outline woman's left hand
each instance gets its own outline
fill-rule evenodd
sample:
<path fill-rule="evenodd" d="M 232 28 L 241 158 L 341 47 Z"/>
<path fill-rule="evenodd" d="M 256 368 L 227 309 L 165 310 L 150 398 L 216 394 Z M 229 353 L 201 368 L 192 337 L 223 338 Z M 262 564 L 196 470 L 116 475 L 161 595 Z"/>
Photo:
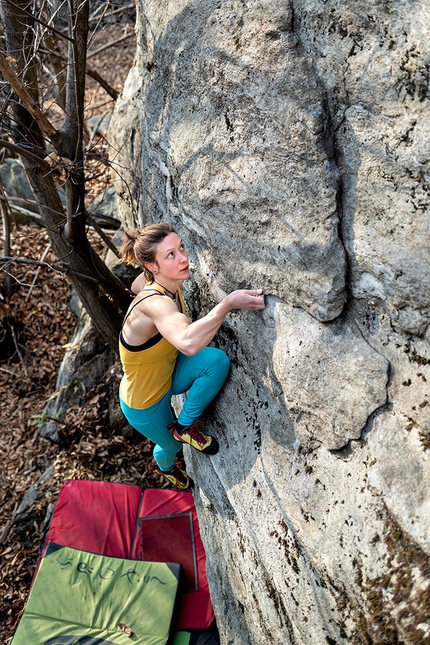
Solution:
<path fill-rule="evenodd" d="M 263 289 L 251 290 L 242 289 L 244 290 L 237 290 L 231 293 L 224 299 L 230 310 L 234 309 L 257 310 L 261 310 L 265 308 L 265 297 L 262 290 Z"/>

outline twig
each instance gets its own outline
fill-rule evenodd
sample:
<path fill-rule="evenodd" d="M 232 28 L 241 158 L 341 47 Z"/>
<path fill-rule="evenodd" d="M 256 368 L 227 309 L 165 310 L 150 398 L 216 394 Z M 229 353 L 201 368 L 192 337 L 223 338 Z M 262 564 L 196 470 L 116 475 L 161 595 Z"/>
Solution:
<path fill-rule="evenodd" d="M 10 252 L 10 224 L 7 199 L 3 184 L 0 177 L 0 195 L 1 199 L 0 204 L 0 209 L 2 218 L 4 235 L 4 252 L 8 255 Z M 12 283 L 11 276 L 6 273 L 5 283 L 6 293 L 6 297 L 9 298 L 11 293 Z"/>
<path fill-rule="evenodd" d="M 86 70 L 86 74 L 90 77 L 97 81 L 102 88 L 116 101 L 120 93 L 116 90 L 96 71 L 87 67 Z M 66 62 L 68 61 L 67 57 L 53 50 L 49 51 L 45 49 L 40 50 L 47 55 L 55 57 L 60 60 Z"/>
<path fill-rule="evenodd" d="M 10 325 L 10 328 L 16 351 L 21 362 L 26 376 L 28 377 L 28 370 L 20 351 L 19 348 L 18 342 L 13 325 Z"/>
<path fill-rule="evenodd" d="M 13 207 L 13 209 L 27 216 L 31 219 L 32 218 L 42 223 L 43 219 L 41 215 L 36 212 L 32 211 L 29 210 L 15 204 Z"/>
<path fill-rule="evenodd" d="M 108 15 L 109 18 L 114 15 L 121 13 L 129 9 L 131 9 L 135 8 L 135 3 L 131 3 L 131 4 L 119 8 L 110 12 Z M 93 16 L 90 16 L 89 21 L 92 22 L 99 19 L 97 15 L 97 14 L 100 9 L 99 7 L 94 13 Z"/>
<path fill-rule="evenodd" d="M 93 42 L 93 41 L 96 37 L 97 32 L 100 25 L 108 9 L 109 5 L 108 1 L 104 6 L 103 11 L 103 13 L 97 18 L 97 22 L 95 27 L 93 30 L 93 32 L 89 38 L 87 42 L 87 51 L 91 46 Z M 90 24 L 91 19 L 89 15 L 88 20 L 88 27 Z"/>
<path fill-rule="evenodd" d="M 108 104 L 112 102 L 113 99 L 110 99 L 94 106 L 93 109 L 93 110 L 100 109 L 98 108 L 103 107 Z"/>
<path fill-rule="evenodd" d="M 23 281 L 18 279 L 16 276 L 9 272 L 3 267 L 0 271 L 11 277 L 15 282 L 21 286 L 26 287 L 30 287 L 30 285 Z"/>
<path fill-rule="evenodd" d="M 41 158 L 35 155 L 29 151 L 6 140 L 0 139 L 0 148 L 6 148 L 18 154 L 27 158 L 40 166 L 45 172 L 50 172 L 51 168 L 48 163 Z"/>
<path fill-rule="evenodd" d="M 4 372 L 10 375 L 17 377 L 18 375 L 15 373 L 9 370 L 8 370 L 5 368 L 0 367 L 0 371 Z"/>
<path fill-rule="evenodd" d="M 32 205 L 37 206 L 37 205 L 36 201 L 25 198 L 21 198 L 16 196 L 9 195 L 5 192 L 4 196 L 3 196 L 0 191 L 0 201 L 5 201 L 6 203 L 13 202 L 17 202 L 24 203 Z"/>
<path fill-rule="evenodd" d="M 63 33 L 55 28 L 44 21 L 38 18 L 30 12 L 21 6 L 16 4 L 11 0 L 6 0 L 6 2 L 15 8 L 22 12 L 28 16 L 33 20 L 37 22 L 49 30 L 55 33 L 61 37 L 73 43 L 74 39 Z"/>
<path fill-rule="evenodd" d="M 99 117 L 91 133 L 90 132 L 90 136 L 86 151 L 87 152 L 93 143 L 94 137 L 101 123 L 105 117 L 109 113 L 105 112 L 103 114 L 99 115 Z"/>
<path fill-rule="evenodd" d="M 121 7 L 109 13 L 109 17 L 124 11 L 126 10 L 135 8 L 135 3 L 131 3 L 131 4 Z"/>
<path fill-rule="evenodd" d="M 76 426 L 61 419 L 57 419 L 57 418 L 46 415 L 43 416 L 43 421 L 51 421 L 57 423 L 55 424 L 60 424 L 66 427 L 67 428 L 74 429 L 77 427 Z"/>
<path fill-rule="evenodd" d="M 119 259 L 122 255 L 117 248 L 110 239 L 104 232 L 92 216 L 89 216 L 89 220 L 91 225 L 98 234 L 106 244 L 113 252 Z"/>
<path fill-rule="evenodd" d="M 101 77 L 99 73 L 94 70 L 87 68 L 86 70 L 86 74 L 98 82 L 101 87 L 116 101 L 118 97 L 120 93 L 111 86 Z"/>
<path fill-rule="evenodd" d="M 0 52 L 0 71 L 3 75 L 5 79 L 10 85 L 14 91 L 23 102 L 25 107 L 41 128 L 49 137 L 55 138 L 59 135 L 57 131 L 52 125 L 40 108 L 17 74 L 13 71 L 6 57 Z"/>
<path fill-rule="evenodd" d="M 41 268 L 40 264 L 37 269 L 32 283 L 26 296 L 25 301 L 29 301 L 28 300 L 35 285 L 41 269 Z M 46 248 L 42 256 L 41 261 L 43 262 L 45 259 L 51 247 L 51 243 L 49 243 Z"/>
<path fill-rule="evenodd" d="M 117 230 L 121 227 L 121 223 L 116 219 L 112 217 L 96 211 L 90 213 L 90 216 L 95 217 L 97 217 L 97 219 L 104 220 L 105 223 L 106 221 L 106 227 L 104 228 L 108 228 Z"/>
<path fill-rule="evenodd" d="M 11 263 L 32 264 L 38 266 L 43 266 L 62 273 L 75 275 L 91 282 L 98 284 L 98 280 L 92 277 L 73 270 L 66 266 L 59 266 L 55 264 L 40 261 L 33 259 L 28 258 L 12 257 L 0 256 L 0 262 L 6 262 L 6 266 Z M 1 267 L 0 271 L 5 272 L 5 267 Z"/>
<path fill-rule="evenodd" d="M 109 48 L 126 40 L 133 36 L 135 36 L 134 31 L 120 38 L 110 42 L 96 50 L 92 52 L 88 53 L 87 58 L 88 59 L 104 51 Z"/>

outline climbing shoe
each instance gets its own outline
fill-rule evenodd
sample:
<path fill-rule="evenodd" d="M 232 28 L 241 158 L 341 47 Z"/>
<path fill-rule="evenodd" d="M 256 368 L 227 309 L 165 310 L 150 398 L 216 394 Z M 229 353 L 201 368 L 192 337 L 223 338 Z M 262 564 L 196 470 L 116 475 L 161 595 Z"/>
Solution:
<path fill-rule="evenodd" d="M 168 424 L 168 430 L 172 433 L 175 440 L 181 443 L 187 444 L 205 454 L 213 455 L 217 453 L 219 449 L 218 441 L 213 437 L 204 433 L 205 429 L 203 423 L 199 420 L 195 420 L 192 425 L 179 429 L 176 423 Z"/>
<path fill-rule="evenodd" d="M 192 489 L 194 486 L 194 482 L 191 477 L 190 478 L 184 469 L 181 461 L 176 461 L 172 470 L 167 472 L 161 470 L 158 465 L 154 465 L 154 470 L 161 474 L 172 483 L 174 487 L 178 490 L 184 491 Z"/>

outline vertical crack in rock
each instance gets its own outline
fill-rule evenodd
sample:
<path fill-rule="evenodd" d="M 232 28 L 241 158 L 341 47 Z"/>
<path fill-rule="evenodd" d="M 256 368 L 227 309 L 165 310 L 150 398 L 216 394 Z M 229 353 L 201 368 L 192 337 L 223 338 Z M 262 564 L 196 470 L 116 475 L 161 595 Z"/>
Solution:
<path fill-rule="evenodd" d="M 330 147 L 321 93 L 309 60 L 298 52 L 287 7 L 273 0 L 264 9 L 235 3 L 207 8 L 198 25 L 186 8 L 179 16 L 198 30 L 199 38 L 190 43 L 173 19 L 165 24 L 165 31 L 154 39 L 154 56 L 158 61 L 156 73 L 146 86 L 147 117 L 145 121 L 148 149 L 143 170 L 150 183 L 155 154 L 177 172 L 176 196 L 180 195 L 180 207 L 186 214 L 187 227 L 205 239 L 207 262 L 216 274 L 220 287 L 226 290 L 233 284 L 249 284 L 258 269 L 262 288 L 303 307 L 321 320 L 329 320 L 337 316 L 343 308 L 344 270 L 344 253 L 337 234 L 336 193 L 337 173 Z M 238 245 L 242 250 L 242 264 L 217 266 L 221 243 L 224 257 L 232 256 Z M 169 189 L 157 199 L 166 201 L 165 212 L 178 209 Z M 297 172 L 298 164 L 307 169 L 304 175 Z M 309 207 L 314 211 L 313 222 L 309 221 Z M 274 117 L 282 107 L 283 119 Z"/>

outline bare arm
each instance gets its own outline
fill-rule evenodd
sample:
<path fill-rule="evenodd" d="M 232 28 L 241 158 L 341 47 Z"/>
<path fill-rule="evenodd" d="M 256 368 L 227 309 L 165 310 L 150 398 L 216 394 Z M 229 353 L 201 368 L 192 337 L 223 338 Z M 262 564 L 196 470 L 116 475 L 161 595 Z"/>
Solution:
<path fill-rule="evenodd" d="M 145 279 L 145 275 L 142 271 L 142 273 L 138 275 L 136 279 L 133 282 L 131 286 L 131 291 L 136 294 L 138 294 L 145 286 L 147 282 L 146 277 Z"/>
<path fill-rule="evenodd" d="M 234 309 L 261 310 L 265 308 L 264 297 L 261 290 L 237 290 L 227 296 L 206 315 L 191 324 L 187 316 L 177 311 L 176 306 L 170 299 L 164 298 L 152 299 L 157 302 L 152 302 L 147 312 L 161 334 L 182 353 L 189 356 L 193 355 L 208 345 L 213 338 L 229 312 Z"/>

